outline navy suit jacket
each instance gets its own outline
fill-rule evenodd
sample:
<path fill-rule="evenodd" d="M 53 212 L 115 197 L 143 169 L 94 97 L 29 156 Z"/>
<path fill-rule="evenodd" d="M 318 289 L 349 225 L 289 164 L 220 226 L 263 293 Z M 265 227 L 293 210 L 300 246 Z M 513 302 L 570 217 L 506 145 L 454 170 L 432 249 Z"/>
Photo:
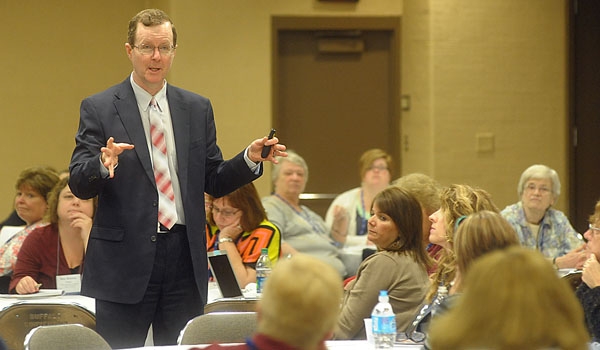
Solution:
<path fill-rule="evenodd" d="M 128 78 L 121 83 L 82 101 L 80 111 L 80 123 L 70 167 L 70 188 L 75 195 L 84 199 L 98 196 L 98 207 L 94 218 L 85 259 L 82 286 L 82 294 L 102 300 L 128 304 L 140 302 L 144 296 L 151 274 L 155 255 L 158 215 L 158 193 L 156 188 L 151 160 L 137 102 L 130 82 Z M 176 147 L 177 175 L 179 180 L 189 243 L 197 287 L 204 302 L 207 296 L 207 264 L 205 235 L 204 192 L 220 197 L 257 178 L 245 162 L 242 152 L 230 160 L 224 161 L 220 150 L 216 143 L 216 133 L 212 107 L 208 99 L 185 90 L 168 85 L 167 92 Z M 105 178 L 101 175 L 100 150 L 111 135 L 116 141 L 135 145 L 134 150 L 126 150 L 120 155 L 114 178 Z"/>

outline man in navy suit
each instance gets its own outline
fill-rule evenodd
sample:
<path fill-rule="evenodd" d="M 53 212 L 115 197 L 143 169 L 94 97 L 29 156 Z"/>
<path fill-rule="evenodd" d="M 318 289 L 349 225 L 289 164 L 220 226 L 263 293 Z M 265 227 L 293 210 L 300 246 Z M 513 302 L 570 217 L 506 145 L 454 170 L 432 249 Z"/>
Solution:
<path fill-rule="evenodd" d="M 219 198 L 262 175 L 262 161 L 276 161 L 274 156 L 286 156 L 285 147 L 275 138 L 269 140 L 265 137 L 256 140 L 232 159 L 225 161 L 217 144 L 212 107 L 208 99 L 168 84 L 165 79 L 175 55 L 177 44 L 177 33 L 171 19 L 161 10 L 152 9 L 139 12 L 129 23 L 128 41 L 124 46 L 133 66 L 133 73 L 121 83 L 82 101 L 80 112 L 80 123 L 70 167 L 70 188 L 80 199 L 98 196 L 99 202 L 86 253 L 81 293 L 96 299 L 96 330 L 115 348 L 143 346 L 149 326 L 152 324 L 155 345 L 175 344 L 180 331 L 190 319 L 202 313 L 207 299 L 207 265 L 205 237 L 204 192 Z M 154 159 L 150 137 L 150 111 L 151 107 L 160 110 L 166 144 L 166 156 L 174 197 L 172 208 L 176 211 L 175 226 L 159 224 L 159 197 L 153 167 Z M 262 146 L 272 146 L 266 158 L 261 157 Z"/>

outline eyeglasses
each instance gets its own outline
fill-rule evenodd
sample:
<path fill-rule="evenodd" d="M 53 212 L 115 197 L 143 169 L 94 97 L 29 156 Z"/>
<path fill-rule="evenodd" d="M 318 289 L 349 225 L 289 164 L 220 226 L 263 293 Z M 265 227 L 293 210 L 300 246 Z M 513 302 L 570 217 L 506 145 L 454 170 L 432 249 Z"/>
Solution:
<path fill-rule="evenodd" d="M 367 169 L 369 170 L 384 171 L 388 170 L 388 167 L 384 166 L 372 166 Z"/>
<path fill-rule="evenodd" d="M 600 228 L 594 226 L 590 223 L 588 226 L 589 230 L 593 231 L 591 232 L 595 234 L 600 234 Z"/>
<path fill-rule="evenodd" d="M 159 46 L 155 46 L 147 44 L 141 44 L 137 46 L 135 44 L 131 47 L 137 48 L 139 52 L 143 55 L 147 56 L 152 55 L 155 51 L 155 49 L 159 49 L 158 50 L 161 55 L 168 55 L 172 54 L 175 48 L 173 45 L 169 44 L 164 44 Z"/>
<path fill-rule="evenodd" d="M 233 216 L 238 212 L 241 210 L 237 209 L 233 210 L 227 209 L 220 209 L 214 206 L 211 206 L 211 208 L 213 215 L 215 215 L 219 214 L 226 218 L 229 218 Z"/>
<path fill-rule="evenodd" d="M 544 186 L 537 187 L 537 186 L 533 184 L 529 184 L 525 187 L 525 191 L 530 192 L 535 192 L 537 189 L 540 193 L 545 194 L 551 192 L 551 189 L 548 188 Z"/>

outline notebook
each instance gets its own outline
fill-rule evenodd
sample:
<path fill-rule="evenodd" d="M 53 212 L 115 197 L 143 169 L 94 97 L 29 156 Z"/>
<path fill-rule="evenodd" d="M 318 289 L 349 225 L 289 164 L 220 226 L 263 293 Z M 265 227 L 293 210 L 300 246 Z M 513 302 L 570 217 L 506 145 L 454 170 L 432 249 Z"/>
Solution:
<path fill-rule="evenodd" d="M 244 296 L 236 278 L 235 274 L 231 265 L 229 259 L 225 250 L 216 250 L 208 253 L 208 261 L 213 276 L 224 298 L 243 298 Z"/>

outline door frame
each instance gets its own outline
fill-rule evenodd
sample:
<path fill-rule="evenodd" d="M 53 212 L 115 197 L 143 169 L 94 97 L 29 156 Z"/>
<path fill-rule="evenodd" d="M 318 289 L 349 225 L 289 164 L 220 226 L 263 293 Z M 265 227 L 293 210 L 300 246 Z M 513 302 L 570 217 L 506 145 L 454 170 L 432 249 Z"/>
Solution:
<path fill-rule="evenodd" d="M 334 16 L 330 17 L 320 16 L 294 16 L 276 15 L 271 17 L 271 101 L 272 105 L 271 124 L 276 130 L 278 120 L 276 116 L 279 110 L 279 38 L 280 31 L 297 30 L 341 30 L 383 30 L 391 32 L 390 41 L 390 70 L 392 75 L 390 79 L 390 104 L 389 108 L 392 127 L 388 131 L 392 149 L 390 154 L 394 160 L 394 174 L 401 174 L 400 161 L 401 154 L 400 150 L 401 138 L 400 119 L 401 115 L 400 102 L 400 54 L 401 20 L 400 16 Z M 319 194 L 312 194 L 318 197 Z"/>

